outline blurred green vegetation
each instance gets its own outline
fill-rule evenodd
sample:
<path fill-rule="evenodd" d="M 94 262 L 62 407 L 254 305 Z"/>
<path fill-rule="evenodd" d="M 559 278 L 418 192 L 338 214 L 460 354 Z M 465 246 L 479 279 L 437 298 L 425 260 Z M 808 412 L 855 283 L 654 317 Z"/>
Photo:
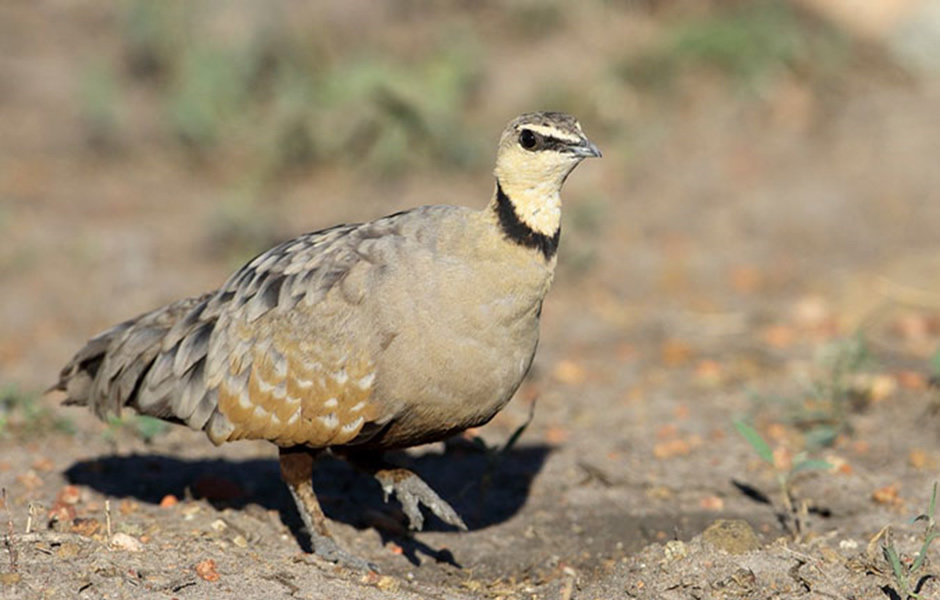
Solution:
<path fill-rule="evenodd" d="M 506 9 L 511 29 L 520 37 L 527 40 L 534 40 L 562 29 L 566 18 L 565 11 L 562 0 L 517 0 L 507 4 Z"/>
<path fill-rule="evenodd" d="M 356 162 L 382 174 L 430 164 L 445 167 L 463 166 L 481 160 L 482 153 L 462 131 L 462 117 L 476 85 L 480 52 L 472 37 L 461 31 L 442 32 L 436 49 L 408 60 L 395 60 L 377 51 L 333 53 L 315 32 L 297 27 L 281 3 L 254 10 L 250 25 L 224 35 L 212 35 L 215 16 L 205 2 L 132 0 L 126 4 L 120 24 L 125 67 L 112 66 L 110 72 L 98 62 L 89 66 L 82 95 L 82 108 L 96 142 L 118 136 L 118 105 L 124 88 L 148 86 L 157 99 L 159 119 L 174 141 L 199 157 L 222 150 L 243 159 L 261 180 L 294 168 L 317 162 Z"/>
<path fill-rule="evenodd" d="M 100 59 L 95 59 L 85 67 L 80 83 L 79 96 L 79 103 L 89 144 L 94 148 L 101 150 L 107 150 L 113 147 L 119 127 L 119 106 L 122 101 L 117 76 L 106 62 Z"/>
<path fill-rule="evenodd" d="M 747 90 L 756 90 L 783 74 L 790 74 L 811 82 L 819 82 L 845 65 L 852 49 L 849 39 L 835 28 L 805 17 L 790 3 L 777 0 L 750 0 L 742 2 L 731 2 L 697 16 L 681 19 L 668 28 L 661 40 L 646 52 L 627 58 L 620 66 L 620 74 L 624 79 L 641 88 L 663 91 L 669 91 L 678 78 L 687 71 L 703 69 L 717 73 Z"/>
<path fill-rule="evenodd" d="M 564 252 L 559 253 L 559 268 L 568 276 L 578 278 L 588 274 L 598 261 L 599 255 L 600 234 L 609 215 L 610 207 L 608 203 L 603 197 L 593 196 L 567 206 L 566 228 L 563 235 Z"/>
<path fill-rule="evenodd" d="M 75 427 L 73 422 L 42 405 L 38 394 L 25 391 L 14 384 L 7 384 L 0 387 L 0 437 L 34 436 L 52 432 L 70 435 L 75 434 Z"/>
<path fill-rule="evenodd" d="M 212 213 L 208 223 L 206 250 L 211 255 L 225 259 L 229 264 L 230 268 L 235 269 L 264 249 L 269 248 L 283 240 L 286 235 L 275 212 L 264 209 L 262 182 L 249 176 L 247 180 L 237 182 L 226 192 Z"/>
<path fill-rule="evenodd" d="M 129 412 L 119 417 L 113 415 L 107 419 L 108 428 L 103 434 L 104 438 L 113 442 L 118 436 L 120 432 L 126 432 L 148 444 L 158 437 L 169 431 L 171 424 L 161 419 L 145 415 L 133 414 Z"/>
<path fill-rule="evenodd" d="M 86 67 L 79 99 L 92 144 L 104 150 L 117 148 L 127 121 L 140 121 L 140 111 L 147 113 L 161 136 L 196 159 L 212 159 L 258 181 L 257 189 L 286 173 L 319 164 L 354 165 L 364 173 L 387 176 L 424 168 L 486 168 L 492 140 L 476 134 L 472 113 L 479 106 L 488 63 L 498 59 L 487 40 L 497 34 L 507 40 L 504 52 L 563 37 L 578 13 L 557 0 L 519 0 L 498 11 L 453 1 L 427 8 L 440 30 L 408 39 L 381 40 L 382 26 L 363 14 L 361 39 L 351 29 L 333 28 L 322 10 L 313 17 L 289 3 L 233 5 L 181 0 L 125 0 L 118 18 L 120 59 L 95 57 Z M 635 95 L 671 93 L 687 73 L 716 73 L 737 88 L 759 92 L 783 75 L 813 86 L 830 84 L 831 76 L 847 65 L 854 49 L 846 36 L 781 0 L 709 0 L 693 4 L 625 3 L 597 0 L 579 6 L 597 18 L 613 11 L 648 12 L 660 26 L 646 43 L 629 40 L 596 56 L 600 67 L 589 88 L 571 83 L 571 78 L 532 73 L 524 106 L 567 110 L 605 126 L 618 144 L 630 111 L 616 108 L 634 101 Z M 381 11 L 406 13 L 417 10 L 406 3 Z M 123 118 L 133 100 L 135 119 Z M 442 12 L 470 18 L 440 18 Z"/>
<path fill-rule="evenodd" d="M 816 353 L 812 373 L 803 383 L 804 392 L 798 395 L 756 396 L 752 397 L 751 417 L 759 415 L 772 415 L 802 433 L 806 451 L 813 451 L 832 446 L 840 435 L 852 435 L 851 418 L 871 402 L 872 386 L 871 375 L 879 370 L 867 341 L 860 333 L 835 339 L 819 347 Z"/>
<path fill-rule="evenodd" d="M 628 169 L 634 146 L 656 136 L 664 121 L 641 114 L 642 106 L 658 106 L 661 94 L 684 95 L 689 90 L 675 86 L 691 73 L 717 73 L 734 90 L 764 91 L 783 76 L 816 92 L 849 62 L 853 49 L 846 37 L 781 0 L 716 0 L 670 5 L 592 0 L 575 9 L 557 0 L 519 0 L 498 9 L 452 1 L 421 9 L 436 25 L 406 38 L 385 35 L 386 23 L 364 8 L 335 28 L 328 11 L 286 3 L 231 4 L 192 0 L 125 0 L 117 6 L 118 51 L 90 58 L 84 69 L 78 98 L 90 146 L 103 152 L 122 150 L 124 141 L 148 137 L 181 154 L 189 165 L 218 167 L 230 191 L 209 223 L 209 251 L 238 263 L 279 239 L 280 227 L 264 209 L 274 187 L 316 166 L 352 168 L 358 176 L 383 178 L 424 170 L 483 170 L 489 168 L 493 140 L 476 128 L 482 101 L 570 111 L 588 122 L 601 144 Z M 555 40 L 581 50 L 575 36 L 570 44 L 564 37 L 586 19 L 597 19 L 619 11 L 632 12 L 657 24 L 649 39 L 608 46 L 596 55 L 597 68 L 589 78 L 542 68 L 526 76 L 525 61 L 547 61 L 531 49 Z M 562 268 L 586 274 L 596 262 L 595 239 L 602 202 L 571 203 Z M 519 82 L 508 82 L 514 91 L 491 94 L 484 80 L 493 63 L 515 48 L 520 49 Z M 403 19 L 416 17 L 418 9 L 405 3 L 375 8 Z"/>
<path fill-rule="evenodd" d="M 824 460 L 810 458 L 807 452 L 801 451 L 794 456 L 791 465 L 781 465 L 775 460 L 773 451 L 770 445 L 759 432 L 746 422 L 736 419 L 733 424 L 738 433 L 745 439 L 757 456 L 774 470 L 779 489 L 779 506 L 775 506 L 778 520 L 785 528 L 795 541 L 800 541 L 807 532 L 808 516 L 808 502 L 798 497 L 793 482 L 800 474 L 812 471 L 827 471 L 832 469 L 832 465 Z M 772 506 L 777 503 L 767 500 Z"/>
<path fill-rule="evenodd" d="M 850 415 L 869 403 L 870 385 L 858 383 L 859 375 L 875 368 L 875 363 L 867 341 L 860 333 L 829 342 L 819 349 L 816 360 L 822 374 L 810 382 L 811 403 L 805 410 L 794 417 L 794 423 L 805 431 L 807 445 L 811 448 L 831 446 L 839 434 L 851 432 Z"/>
<path fill-rule="evenodd" d="M 13 383 L 0 386 L 0 438 L 11 437 L 15 439 L 36 437 L 52 434 L 74 435 L 77 429 L 73 421 L 67 417 L 61 416 L 61 412 L 43 404 L 38 393 L 25 391 Z M 108 429 L 104 434 L 106 438 L 114 439 L 121 430 L 148 443 L 169 430 L 170 424 L 159 419 L 143 415 L 129 413 L 121 417 L 112 417 L 108 419 Z"/>

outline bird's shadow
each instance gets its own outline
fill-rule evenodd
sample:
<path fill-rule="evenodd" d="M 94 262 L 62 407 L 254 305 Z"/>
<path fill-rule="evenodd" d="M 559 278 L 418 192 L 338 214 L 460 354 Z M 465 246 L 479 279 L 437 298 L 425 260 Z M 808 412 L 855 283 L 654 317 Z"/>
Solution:
<path fill-rule="evenodd" d="M 156 505 L 166 496 L 204 498 L 218 508 L 228 507 L 239 509 L 251 504 L 278 511 L 282 520 L 291 530 L 305 551 L 310 551 L 309 541 L 287 488 L 281 482 L 277 459 L 184 459 L 162 454 L 135 454 L 126 456 L 106 455 L 74 463 L 63 473 L 70 483 L 89 487 L 111 497 L 135 499 Z M 522 508 L 529 495 L 533 479 L 541 470 L 552 448 L 546 445 L 520 445 L 507 452 L 496 454 L 481 451 L 471 446 L 456 444 L 441 453 L 430 452 L 416 456 L 399 453 L 387 455 L 392 461 L 415 472 L 461 515 L 471 532 L 508 520 Z M 441 562 L 457 563 L 447 550 L 435 550 L 406 533 L 405 520 L 397 503 L 385 504 L 379 484 L 370 476 L 357 471 L 345 461 L 328 456 L 319 460 L 312 480 L 325 514 L 328 518 L 359 528 L 375 527 L 385 540 L 393 539 L 412 563 L 419 564 L 417 554 L 421 553 Z M 424 531 L 443 531 L 451 528 L 426 511 Z"/>

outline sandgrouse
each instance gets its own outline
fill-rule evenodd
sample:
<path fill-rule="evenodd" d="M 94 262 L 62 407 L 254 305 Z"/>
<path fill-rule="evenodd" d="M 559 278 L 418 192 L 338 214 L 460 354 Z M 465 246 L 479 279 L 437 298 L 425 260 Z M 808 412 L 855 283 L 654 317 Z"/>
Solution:
<path fill-rule="evenodd" d="M 89 405 L 99 417 L 117 414 L 127 405 L 142 413 L 201 430 L 216 444 L 241 439 L 265 439 L 278 445 L 281 472 L 309 533 L 314 553 L 332 561 L 363 568 L 372 566 L 340 548 L 331 536 L 311 483 L 314 458 L 328 449 L 365 468 L 376 477 L 386 494 L 395 493 L 414 529 L 423 525 L 420 503 L 449 525 L 467 529 L 459 515 L 414 473 L 382 462 L 381 452 L 440 440 L 489 421 L 509 401 L 529 369 L 536 351 L 542 302 L 552 282 L 560 234 L 561 188 L 567 176 L 584 158 L 602 156 L 572 116 L 554 111 L 521 115 L 506 126 L 498 144 L 494 198 L 482 211 L 456 206 L 424 206 L 361 224 L 341 225 L 291 239 L 259 255 L 235 273 L 216 291 L 176 302 L 124 322 L 92 338 L 63 369 L 55 389 L 67 392 L 66 404 Z"/>

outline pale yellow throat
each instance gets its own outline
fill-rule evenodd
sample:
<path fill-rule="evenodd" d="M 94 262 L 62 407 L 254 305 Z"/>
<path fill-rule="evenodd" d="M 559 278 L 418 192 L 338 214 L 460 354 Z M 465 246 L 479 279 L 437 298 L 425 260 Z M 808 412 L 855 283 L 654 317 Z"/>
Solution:
<path fill-rule="evenodd" d="M 561 197 L 557 186 L 550 185 L 543 183 L 533 187 L 522 188 L 503 185 L 503 191 L 514 205 L 515 211 L 520 221 L 537 233 L 552 237 L 559 228 L 561 217 Z"/>
<path fill-rule="evenodd" d="M 515 153 L 511 153 L 498 163 L 495 173 L 503 191 L 513 204 L 518 218 L 535 232 L 549 236 L 554 235 L 559 228 L 561 217 L 561 189 L 565 179 L 578 161 L 574 160 L 560 161 L 546 153 L 541 156 L 520 156 Z"/>

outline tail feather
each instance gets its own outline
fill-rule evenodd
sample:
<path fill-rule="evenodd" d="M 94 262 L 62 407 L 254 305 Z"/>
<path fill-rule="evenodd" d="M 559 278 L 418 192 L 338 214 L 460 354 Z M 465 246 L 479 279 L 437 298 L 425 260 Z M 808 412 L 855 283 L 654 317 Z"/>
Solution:
<path fill-rule="evenodd" d="M 211 295 L 183 300 L 127 321 L 92 338 L 61 371 L 59 380 L 50 390 L 66 391 L 65 404 L 90 406 L 98 416 L 118 415 L 124 406 L 131 406 L 141 413 L 173 421 L 184 422 L 196 428 L 203 428 L 217 405 L 216 396 L 205 386 L 204 367 L 210 339 L 217 317 L 202 314 Z"/>
<path fill-rule="evenodd" d="M 159 328 L 144 326 L 144 318 L 140 318 L 123 331 L 115 335 L 103 355 L 103 359 L 96 374 L 89 398 L 89 402 L 98 416 L 103 418 L 109 414 L 120 414 L 121 409 L 135 393 L 142 375 L 153 362 L 162 332 Z"/>
<path fill-rule="evenodd" d="M 105 359 L 107 352 L 113 341 L 133 325 L 134 319 L 124 322 L 91 338 L 61 371 L 58 382 L 50 387 L 48 391 L 58 390 L 66 392 L 67 397 L 64 403 L 70 405 L 88 405 L 91 401 L 96 377 Z"/>

